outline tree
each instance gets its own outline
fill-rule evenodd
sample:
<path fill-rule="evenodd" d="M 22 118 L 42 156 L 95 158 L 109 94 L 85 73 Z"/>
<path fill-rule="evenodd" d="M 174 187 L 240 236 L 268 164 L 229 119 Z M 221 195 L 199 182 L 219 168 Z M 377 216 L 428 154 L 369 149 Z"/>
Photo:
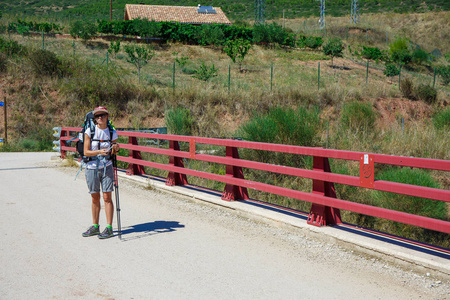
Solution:
<path fill-rule="evenodd" d="M 341 39 L 337 38 L 333 38 L 328 41 L 328 42 L 323 48 L 323 53 L 328 56 L 331 56 L 332 60 L 332 67 L 333 65 L 333 58 L 336 57 L 342 57 L 342 53 L 344 49 Z"/>
<path fill-rule="evenodd" d="M 111 41 L 110 46 L 109 50 L 108 48 L 108 53 L 113 54 L 115 58 L 117 54 L 120 50 L 120 40 L 116 40 L 118 41 Z"/>
<path fill-rule="evenodd" d="M 138 79 L 140 84 L 140 71 L 143 66 L 148 63 L 148 61 L 152 59 L 152 58 L 155 54 L 155 51 L 146 46 L 130 45 L 126 45 L 125 47 L 125 51 L 128 55 L 127 61 L 135 65 L 138 71 Z"/>
<path fill-rule="evenodd" d="M 251 44 L 248 40 L 240 39 L 234 39 L 236 40 L 231 40 L 227 41 L 223 50 L 231 59 L 234 63 L 238 62 L 240 72 L 242 72 L 242 62 L 245 57 L 248 53 L 251 48 Z"/>
<path fill-rule="evenodd" d="M 401 38 L 397 38 L 394 42 L 389 45 L 389 52 L 391 56 L 392 61 L 399 63 L 403 63 L 401 64 L 404 65 L 412 61 L 412 55 L 410 47 L 410 42 L 408 39 L 400 37 Z"/>

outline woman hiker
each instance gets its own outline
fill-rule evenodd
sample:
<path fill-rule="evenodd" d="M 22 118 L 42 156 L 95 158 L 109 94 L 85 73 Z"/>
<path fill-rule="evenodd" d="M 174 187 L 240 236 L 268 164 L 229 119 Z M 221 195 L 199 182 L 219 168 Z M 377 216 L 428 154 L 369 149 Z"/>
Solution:
<path fill-rule="evenodd" d="M 92 200 L 92 212 L 93 224 L 87 231 L 83 233 L 83 237 L 98 235 L 98 238 L 103 239 L 109 238 L 113 236 L 112 223 L 113 221 L 114 207 L 112 200 L 112 196 L 114 177 L 112 161 L 108 158 L 119 151 L 119 146 L 116 142 L 118 138 L 117 132 L 108 125 L 108 118 L 109 114 L 106 107 L 100 106 L 93 110 L 95 126 L 95 132 L 91 141 L 91 131 L 88 127 L 85 132 L 84 151 L 84 155 L 88 157 L 92 157 L 86 165 L 85 174 L 88 187 Z M 102 190 L 106 216 L 107 225 L 102 233 L 100 233 L 99 218 L 101 208 L 100 199 L 100 185 Z M 110 129 L 113 131 L 111 135 Z"/>

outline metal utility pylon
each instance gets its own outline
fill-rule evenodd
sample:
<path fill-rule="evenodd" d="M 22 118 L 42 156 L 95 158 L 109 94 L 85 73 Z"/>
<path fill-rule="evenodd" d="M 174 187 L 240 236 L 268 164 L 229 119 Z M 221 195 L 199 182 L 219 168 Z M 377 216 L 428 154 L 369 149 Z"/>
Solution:
<path fill-rule="evenodd" d="M 325 0 L 317 0 L 320 1 L 320 13 L 319 24 L 319 28 L 322 29 L 326 27 L 325 18 Z"/>
<path fill-rule="evenodd" d="M 353 24 L 357 24 L 359 21 L 359 1 L 357 0 L 352 0 L 351 5 L 351 23 Z"/>
<path fill-rule="evenodd" d="M 255 18 L 255 24 L 264 24 L 265 22 L 265 0 L 255 0 L 255 5 L 256 9 Z"/>

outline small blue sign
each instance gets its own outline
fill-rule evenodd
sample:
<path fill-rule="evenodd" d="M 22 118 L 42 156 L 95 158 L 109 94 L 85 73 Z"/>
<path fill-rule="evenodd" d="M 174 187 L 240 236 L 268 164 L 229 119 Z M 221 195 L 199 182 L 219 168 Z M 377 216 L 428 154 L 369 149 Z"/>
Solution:
<path fill-rule="evenodd" d="M 4 102 L 0 102 L 0 107 L 4 106 Z"/>
<path fill-rule="evenodd" d="M 0 145 L 3 145 L 3 139 L 0 139 Z"/>

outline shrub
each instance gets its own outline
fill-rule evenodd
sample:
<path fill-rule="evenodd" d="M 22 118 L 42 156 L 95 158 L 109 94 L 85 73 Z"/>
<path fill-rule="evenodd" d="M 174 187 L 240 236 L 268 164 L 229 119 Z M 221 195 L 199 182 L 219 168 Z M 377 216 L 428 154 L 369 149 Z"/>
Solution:
<path fill-rule="evenodd" d="M 168 130 L 171 134 L 182 135 L 191 135 L 193 126 L 194 120 L 189 110 L 185 108 L 181 107 L 177 107 L 172 109 L 167 110 L 165 114 L 165 123 Z"/>
<path fill-rule="evenodd" d="M 58 65 L 60 64 L 60 60 L 57 58 L 56 54 L 50 51 L 42 49 L 31 52 L 29 57 L 34 70 L 36 74 L 41 75 L 51 75 L 49 76 L 55 75 L 58 71 Z"/>
<path fill-rule="evenodd" d="M 217 26 L 213 25 L 202 25 L 201 29 L 198 33 L 198 43 L 202 45 L 211 45 L 218 46 L 222 45 L 225 41 L 225 36 L 221 28 Z"/>
<path fill-rule="evenodd" d="M 321 37 L 307 37 L 304 42 L 306 47 L 313 49 L 316 49 L 323 45 L 323 38 Z"/>
<path fill-rule="evenodd" d="M 349 129 L 355 131 L 362 131 L 371 130 L 374 125 L 376 116 L 374 111 L 370 103 L 364 102 L 355 101 L 344 104 L 342 109 L 340 119 L 340 123 L 343 128 Z"/>
<path fill-rule="evenodd" d="M 396 76 L 399 75 L 400 72 L 398 67 L 395 64 L 391 63 L 387 63 L 383 72 L 385 76 L 390 77 Z"/>
<path fill-rule="evenodd" d="M 409 40 L 405 38 L 397 38 L 394 42 L 389 45 L 389 52 L 391 56 L 391 59 L 395 62 L 405 64 L 409 63 L 412 59 Z"/>
<path fill-rule="evenodd" d="M 110 46 L 108 49 L 108 53 L 113 54 L 115 58 L 116 57 L 118 52 L 120 51 L 120 40 L 115 40 L 117 41 L 111 41 Z"/>
<path fill-rule="evenodd" d="M 402 80 L 400 84 L 400 89 L 404 97 L 413 100 L 415 100 L 415 96 L 414 85 L 412 81 L 408 78 L 406 78 Z"/>
<path fill-rule="evenodd" d="M 443 81 L 444 85 L 448 85 L 450 82 L 450 65 L 446 65 L 448 66 L 438 66 L 436 69 L 436 74 L 441 76 L 441 77 Z"/>
<path fill-rule="evenodd" d="M 364 58 L 369 59 L 375 60 L 379 60 L 383 58 L 383 54 L 380 49 L 375 47 L 375 48 L 370 47 L 362 46 L 363 48 L 361 52 L 361 54 Z"/>
<path fill-rule="evenodd" d="M 318 142 L 318 135 L 322 126 L 320 119 L 320 114 L 318 109 L 308 109 L 304 107 L 299 107 L 296 109 L 286 109 L 279 107 L 270 110 L 264 114 L 257 114 L 246 123 L 242 125 L 238 132 L 245 140 L 269 143 L 304 146 L 316 146 Z M 304 160 L 294 155 L 282 154 L 278 154 L 265 151 L 251 151 L 251 157 L 253 156 L 260 161 L 297 167 L 304 165 Z"/>
<path fill-rule="evenodd" d="M 437 130 L 443 130 L 450 131 L 450 107 L 447 107 L 445 110 L 441 111 L 434 115 L 432 119 L 433 123 L 433 124 Z"/>
<path fill-rule="evenodd" d="M 415 96 L 416 98 L 425 102 L 429 104 L 432 104 L 436 102 L 437 98 L 437 90 L 431 86 L 424 84 L 419 84 L 415 90 Z"/>
<path fill-rule="evenodd" d="M 447 207 L 445 202 L 410 196 L 379 191 L 372 191 L 373 199 L 376 206 L 385 208 L 433 218 L 445 220 L 447 213 Z M 434 188 L 440 188 L 439 184 L 435 181 L 427 171 L 419 169 L 403 168 L 392 167 L 381 171 L 377 175 L 377 180 L 383 180 Z M 382 221 L 385 223 L 390 223 L 393 233 L 410 238 L 424 240 L 429 242 L 431 238 L 430 231 L 404 224 L 396 223 L 389 221 Z"/>
<path fill-rule="evenodd" d="M 70 27 L 70 35 L 74 38 L 78 38 L 78 37 L 86 41 L 92 38 L 96 34 L 97 30 L 96 26 L 94 24 L 83 21 L 77 21 L 73 23 L 72 23 Z"/>
<path fill-rule="evenodd" d="M 2 52 L 8 56 L 19 55 L 24 53 L 24 48 L 15 41 L 10 39 L 7 40 L 0 37 L 0 52 Z"/>
<path fill-rule="evenodd" d="M 214 64 L 210 67 L 206 65 L 205 64 L 203 61 L 202 63 L 198 69 L 194 70 L 194 74 L 193 77 L 203 81 L 208 81 L 210 78 L 215 77 L 217 76 L 217 72 L 218 70 L 215 66 Z"/>
<path fill-rule="evenodd" d="M 414 51 L 412 55 L 412 62 L 414 62 L 416 64 L 423 64 L 423 63 L 428 61 L 429 60 L 429 56 L 427 52 L 422 49 L 419 48 Z"/>

